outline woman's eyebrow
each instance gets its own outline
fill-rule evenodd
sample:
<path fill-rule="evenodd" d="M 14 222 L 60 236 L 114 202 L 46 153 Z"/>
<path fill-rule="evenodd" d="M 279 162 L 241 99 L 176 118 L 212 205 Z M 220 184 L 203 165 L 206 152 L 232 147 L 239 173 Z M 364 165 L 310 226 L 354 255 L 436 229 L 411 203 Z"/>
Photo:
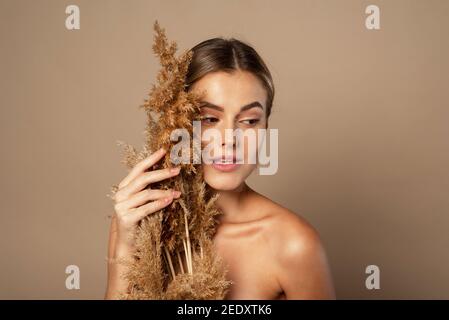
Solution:
<path fill-rule="evenodd" d="M 240 112 L 251 109 L 252 108 L 257 107 L 263 110 L 263 108 L 261 104 L 257 101 L 255 101 L 251 103 L 241 107 Z"/>
<path fill-rule="evenodd" d="M 224 112 L 224 108 L 220 106 L 216 105 L 206 101 L 202 101 L 200 105 L 200 108 L 206 107 L 211 108 L 217 110 L 221 112 Z M 254 101 L 254 102 L 248 104 L 241 107 L 240 112 L 242 112 L 250 109 L 256 107 L 263 109 L 262 105 L 258 101 Z"/>
<path fill-rule="evenodd" d="M 223 112 L 224 110 L 224 108 L 220 106 L 216 105 L 206 101 L 201 101 L 200 105 L 200 109 L 201 108 L 205 107 L 210 108 Z"/>

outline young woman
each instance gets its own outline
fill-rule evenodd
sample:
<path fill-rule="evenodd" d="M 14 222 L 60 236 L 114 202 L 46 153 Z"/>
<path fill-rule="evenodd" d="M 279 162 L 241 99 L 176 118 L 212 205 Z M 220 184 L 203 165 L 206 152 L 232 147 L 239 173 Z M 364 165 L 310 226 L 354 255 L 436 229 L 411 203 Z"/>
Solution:
<path fill-rule="evenodd" d="M 251 189 L 245 181 L 258 164 L 248 163 L 248 150 L 244 149 L 244 164 L 227 164 L 218 160 L 210 164 L 203 164 L 205 182 L 219 193 L 218 205 L 222 212 L 214 239 L 216 250 L 228 266 L 228 277 L 233 283 L 226 299 L 335 299 L 335 294 L 325 251 L 316 230 L 303 218 Z M 270 72 L 256 51 L 251 46 L 234 39 L 215 38 L 202 42 L 193 48 L 193 57 L 186 80 L 187 89 L 206 93 L 202 102 L 202 130 L 213 128 L 219 130 L 223 138 L 222 153 L 228 155 L 236 162 L 236 142 L 224 134 L 225 129 L 239 129 L 243 130 L 267 128 L 274 96 L 274 87 Z M 173 199 L 181 196 L 178 190 L 165 191 L 151 189 L 151 184 L 177 175 L 180 170 L 151 170 L 152 166 L 162 158 L 168 150 L 159 150 L 136 165 L 121 182 L 115 197 L 115 208 L 116 214 L 112 220 L 109 241 L 109 258 L 133 259 L 133 233 L 140 220 L 170 204 Z M 119 264 L 109 264 L 106 299 L 114 299 L 129 286 L 121 276 L 127 268 Z"/>

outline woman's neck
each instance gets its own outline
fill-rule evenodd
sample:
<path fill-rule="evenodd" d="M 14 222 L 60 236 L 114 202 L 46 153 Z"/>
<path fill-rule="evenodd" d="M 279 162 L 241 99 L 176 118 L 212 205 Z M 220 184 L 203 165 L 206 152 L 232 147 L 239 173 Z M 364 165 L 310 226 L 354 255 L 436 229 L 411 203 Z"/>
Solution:
<path fill-rule="evenodd" d="M 239 187 L 233 190 L 218 190 L 219 196 L 216 203 L 218 207 L 219 207 L 223 214 L 219 216 L 219 222 L 225 222 L 236 223 L 244 221 L 246 219 L 241 214 L 246 211 L 243 210 L 245 203 L 246 196 L 248 195 L 251 190 L 244 181 Z"/>

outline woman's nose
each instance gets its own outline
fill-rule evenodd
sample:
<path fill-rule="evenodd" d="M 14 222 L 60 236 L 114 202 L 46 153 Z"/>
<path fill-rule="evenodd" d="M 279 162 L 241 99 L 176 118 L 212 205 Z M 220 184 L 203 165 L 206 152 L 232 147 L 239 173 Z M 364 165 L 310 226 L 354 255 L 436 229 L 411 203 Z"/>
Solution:
<path fill-rule="evenodd" d="M 225 121 L 221 129 L 222 145 L 224 147 L 230 147 L 230 148 L 234 147 L 236 142 L 234 133 L 235 127 L 234 121 Z"/>

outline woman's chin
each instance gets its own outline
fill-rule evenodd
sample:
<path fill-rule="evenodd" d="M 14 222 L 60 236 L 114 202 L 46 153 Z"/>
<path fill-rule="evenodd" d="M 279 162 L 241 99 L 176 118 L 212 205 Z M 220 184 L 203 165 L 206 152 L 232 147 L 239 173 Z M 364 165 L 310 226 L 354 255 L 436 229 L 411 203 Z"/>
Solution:
<path fill-rule="evenodd" d="M 211 187 L 216 190 L 225 191 L 231 191 L 236 189 L 240 186 L 243 181 L 239 175 L 232 174 L 228 173 L 223 173 L 221 174 L 205 174 L 205 182 Z"/>

